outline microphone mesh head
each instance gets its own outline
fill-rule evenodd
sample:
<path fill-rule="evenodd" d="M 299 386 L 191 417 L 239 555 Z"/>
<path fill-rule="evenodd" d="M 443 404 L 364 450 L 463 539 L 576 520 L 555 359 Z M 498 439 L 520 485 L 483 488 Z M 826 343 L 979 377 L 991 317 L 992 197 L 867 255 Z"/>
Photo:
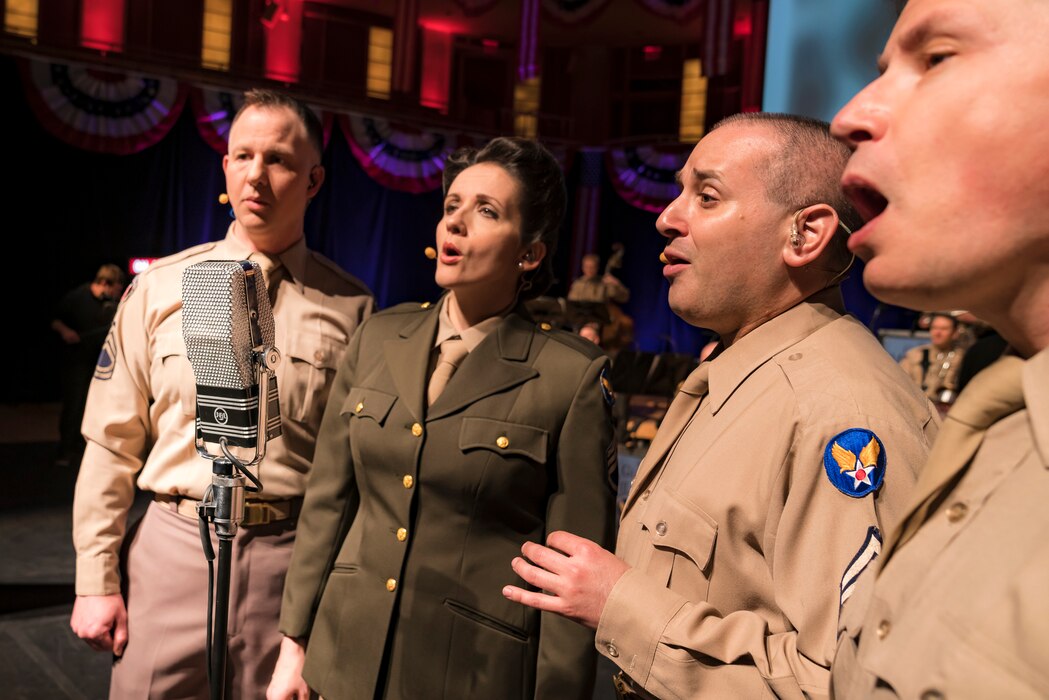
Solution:
<path fill-rule="evenodd" d="M 240 262 L 232 261 L 207 261 L 188 266 L 183 274 L 183 332 L 189 358 L 198 385 L 235 389 L 247 388 L 255 384 L 251 360 L 252 343 L 246 297 L 246 273 Z M 252 262 L 257 287 L 258 323 L 264 344 L 272 345 L 274 341 L 274 323 L 267 290 L 259 265 Z"/>

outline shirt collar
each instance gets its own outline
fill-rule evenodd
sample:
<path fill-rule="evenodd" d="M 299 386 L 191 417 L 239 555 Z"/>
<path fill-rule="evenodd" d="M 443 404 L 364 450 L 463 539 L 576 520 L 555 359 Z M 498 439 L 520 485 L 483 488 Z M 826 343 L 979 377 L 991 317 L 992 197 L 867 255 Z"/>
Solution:
<path fill-rule="evenodd" d="M 287 249 L 279 254 L 270 256 L 280 261 L 285 269 L 285 280 L 290 278 L 302 292 L 307 263 L 308 251 L 304 235 L 299 240 Z M 221 243 L 219 250 L 225 255 L 238 260 L 244 259 L 257 261 L 260 253 L 253 251 L 233 234 L 233 224 L 231 223 L 225 238 Z"/>
<path fill-rule="evenodd" d="M 468 352 L 472 352 L 503 319 L 503 316 L 493 316 L 470 327 L 461 331 L 457 331 L 450 317 L 448 295 L 445 295 L 440 302 L 438 330 L 435 338 L 434 347 L 439 347 L 444 340 L 458 336 L 464 341 Z"/>
<path fill-rule="evenodd" d="M 844 313 L 844 307 L 839 286 L 834 286 L 813 295 L 746 334 L 711 360 L 708 399 L 715 414 L 747 377 L 776 354 L 804 339 L 820 328 L 841 317 Z"/>

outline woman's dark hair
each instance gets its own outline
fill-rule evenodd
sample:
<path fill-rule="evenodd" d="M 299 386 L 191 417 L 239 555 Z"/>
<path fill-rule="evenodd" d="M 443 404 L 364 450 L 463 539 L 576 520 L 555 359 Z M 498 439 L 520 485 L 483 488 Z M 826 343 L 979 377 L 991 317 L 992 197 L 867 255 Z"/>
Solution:
<path fill-rule="evenodd" d="M 448 157 L 443 174 L 443 190 L 445 194 L 456 177 L 468 167 L 481 163 L 492 163 L 501 167 L 515 179 L 519 186 L 519 204 L 522 220 L 521 241 L 526 245 L 538 242 L 545 243 L 546 253 L 538 268 L 527 277 L 520 298 L 527 301 L 544 293 L 554 281 L 553 262 L 561 224 L 566 208 L 567 195 L 562 170 L 554 156 L 538 142 L 528 139 L 498 137 L 479 149 L 471 148 L 459 149 Z"/>

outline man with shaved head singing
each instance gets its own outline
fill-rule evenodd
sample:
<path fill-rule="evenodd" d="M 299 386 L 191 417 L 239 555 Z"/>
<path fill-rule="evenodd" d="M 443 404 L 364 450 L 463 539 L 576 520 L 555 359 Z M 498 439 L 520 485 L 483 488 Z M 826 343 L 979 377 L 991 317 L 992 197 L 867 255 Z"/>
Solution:
<path fill-rule="evenodd" d="M 839 605 L 851 595 L 855 577 L 880 551 L 882 522 L 899 516 L 937 426 L 928 402 L 862 325 L 844 315 L 839 283 L 852 262 L 845 240 L 857 217 L 838 186 L 849 152 L 832 138 L 823 122 L 782 115 L 748 114 L 722 121 L 697 145 L 680 174 L 682 192 L 659 217 L 657 227 L 667 241 L 665 252 L 670 307 L 688 323 L 718 332 L 722 346 L 684 382 L 635 478 L 622 517 L 616 555 L 568 532 L 551 533 L 545 545 L 526 543 L 512 570 L 542 593 L 509 584 L 503 594 L 527 605 L 560 613 L 596 630 L 597 649 L 622 669 L 615 682 L 620 697 L 796 698 L 827 695 Z"/>

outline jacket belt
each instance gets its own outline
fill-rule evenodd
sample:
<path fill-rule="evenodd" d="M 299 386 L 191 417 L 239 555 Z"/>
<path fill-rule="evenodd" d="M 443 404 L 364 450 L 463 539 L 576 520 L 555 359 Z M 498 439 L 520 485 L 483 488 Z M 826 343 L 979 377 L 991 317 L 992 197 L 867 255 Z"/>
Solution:
<path fill-rule="evenodd" d="M 284 521 L 296 518 L 300 513 L 303 501 L 301 497 L 291 499 L 277 500 L 245 499 L 244 516 L 240 522 L 240 526 L 249 526 L 262 525 Z M 186 496 L 163 494 L 155 494 L 154 500 L 165 505 L 171 510 L 186 517 L 197 518 L 196 500 Z"/>

